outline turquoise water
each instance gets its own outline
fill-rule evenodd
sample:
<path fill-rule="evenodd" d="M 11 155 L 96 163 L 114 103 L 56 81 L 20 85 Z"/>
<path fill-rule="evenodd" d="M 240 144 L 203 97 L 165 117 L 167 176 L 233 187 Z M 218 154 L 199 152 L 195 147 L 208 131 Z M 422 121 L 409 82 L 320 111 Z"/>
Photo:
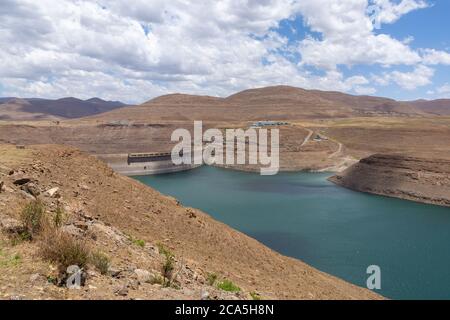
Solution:
<path fill-rule="evenodd" d="M 262 176 L 255 174 L 232 171 L 205 166 L 191 171 L 156 176 L 136 177 L 141 181 L 166 194 L 176 197 L 185 205 L 201 209 L 217 219 L 249 235 L 282 254 L 300 259 L 321 270 L 361 286 L 365 286 L 367 278 L 366 270 L 369 265 L 378 265 L 381 269 L 382 290 L 377 291 L 387 297 L 395 299 L 450 299 L 450 209 L 354 192 L 337 186 L 327 181 L 328 174 L 306 173 L 284 173 L 274 176 Z"/>

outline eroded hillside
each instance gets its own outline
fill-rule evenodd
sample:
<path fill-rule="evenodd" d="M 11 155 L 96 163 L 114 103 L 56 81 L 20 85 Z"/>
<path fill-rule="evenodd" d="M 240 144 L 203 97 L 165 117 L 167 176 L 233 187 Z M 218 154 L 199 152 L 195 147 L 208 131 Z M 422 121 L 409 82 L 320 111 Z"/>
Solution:
<path fill-rule="evenodd" d="M 285 257 L 269 249 L 258 242 L 214 220 L 206 214 L 195 209 L 183 207 L 177 200 L 163 195 L 132 179 L 118 175 L 98 160 L 75 149 L 57 146 L 42 145 L 21 150 L 2 144 L 0 156 L 0 178 L 2 186 L 0 195 L 1 249 L 0 278 L 1 298 L 65 298 L 84 299 L 93 298 L 198 299 L 202 298 L 221 299 L 228 298 L 245 299 L 257 295 L 265 299 L 378 299 L 378 295 L 321 272 L 297 260 Z M 60 229 L 74 238 L 85 242 L 93 252 L 101 251 L 111 260 L 108 269 L 103 275 L 96 267 L 88 266 L 86 285 L 80 290 L 70 290 L 50 283 L 55 279 L 57 266 L 40 256 L 40 235 L 32 240 L 12 241 L 14 233 L 21 228 L 20 214 L 26 204 L 32 202 L 36 198 L 41 199 L 45 207 L 45 215 L 54 218 L 60 207 L 64 212 L 64 219 Z M 166 251 L 173 252 L 174 273 L 171 286 L 161 285 L 162 268 L 167 261 Z M 239 292 L 233 293 L 219 289 L 216 282 L 230 280 L 240 288 Z M 217 275 L 217 281 L 211 281 L 212 275 Z"/>

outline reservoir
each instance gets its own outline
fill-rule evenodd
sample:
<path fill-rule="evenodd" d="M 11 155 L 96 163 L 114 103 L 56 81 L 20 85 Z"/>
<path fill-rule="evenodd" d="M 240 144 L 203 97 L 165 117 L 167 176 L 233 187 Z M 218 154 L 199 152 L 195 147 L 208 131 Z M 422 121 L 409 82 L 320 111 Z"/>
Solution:
<path fill-rule="evenodd" d="M 351 191 L 328 182 L 330 174 L 314 173 L 281 173 L 275 176 L 262 176 L 255 174 L 204 166 L 194 170 L 162 175 L 135 177 L 140 181 L 164 193 L 179 199 L 183 205 L 198 208 L 220 221 L 254 238 L 282 254 L 299 259 L 318 269 L 360 286 L 366 287 L 368 265 L 378 265 L 381 269 L 381 289 L 376 292 L 393 299 L 450 299 L 450 208 L 428 205 Z"/>

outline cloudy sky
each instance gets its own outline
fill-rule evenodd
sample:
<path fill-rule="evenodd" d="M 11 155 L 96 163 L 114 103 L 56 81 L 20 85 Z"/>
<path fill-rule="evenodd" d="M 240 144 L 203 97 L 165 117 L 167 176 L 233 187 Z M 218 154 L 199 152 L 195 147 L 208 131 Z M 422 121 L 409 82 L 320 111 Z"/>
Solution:
<path fill-rule="evenodd" d="M 40 97 L 55 98 L 69 96 L 88 98 L 95 96 L 133 103 L 141 102 L 165 93 L 179 92 L 223 96 L 248 88 L 279 84 L 284 84 L 307 88 L 342 91 L 354 94 L 369 94 L 405 99 L 450 97 L 450 16 L 450 1 L 444 0 L 169 0 L 0 0 L 0 96 Z"/>

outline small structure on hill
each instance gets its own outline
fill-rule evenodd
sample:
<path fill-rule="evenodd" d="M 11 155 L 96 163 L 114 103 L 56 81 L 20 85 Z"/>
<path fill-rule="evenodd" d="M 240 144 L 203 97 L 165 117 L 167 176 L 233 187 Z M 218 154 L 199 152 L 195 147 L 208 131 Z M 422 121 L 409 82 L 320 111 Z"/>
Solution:
<path fill-rule="evenodd" d="M 252 125 L 253 128 L 257 128 L 271 126 L 276 126 L 289 125 L 289 123 L 288 122 L 274 121 L 256 121 L 258 122 L 254 122 Z"/>

